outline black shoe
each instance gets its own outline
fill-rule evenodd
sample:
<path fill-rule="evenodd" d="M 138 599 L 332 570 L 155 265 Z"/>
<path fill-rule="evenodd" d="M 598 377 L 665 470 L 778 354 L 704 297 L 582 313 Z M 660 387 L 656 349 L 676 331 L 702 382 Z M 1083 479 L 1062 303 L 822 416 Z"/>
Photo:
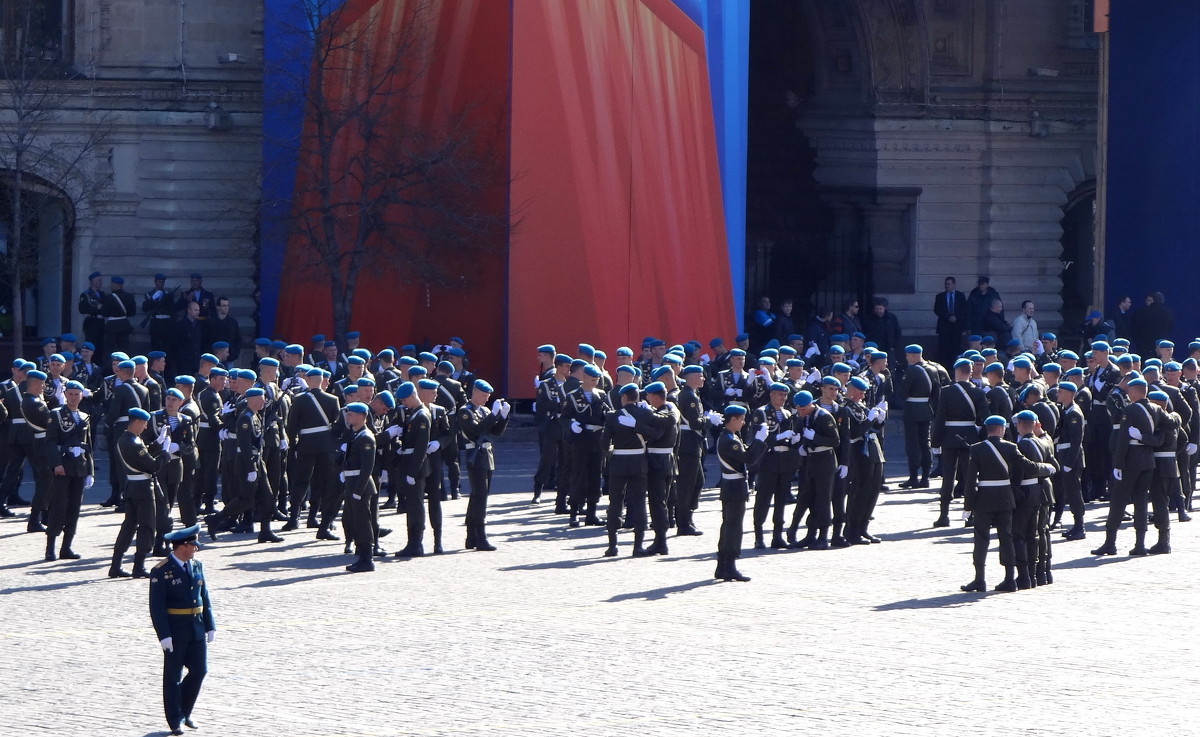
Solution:
<path fill-rule="evenodd" d="M 299 528 L 298 520 L 293 519 L 289 519 L 280 529 L 282 531 L 291 531 L 295 530 Z"/>
<path fill-rule="evenodd" d="M 1151 555 L 1170 554 L 1172 551 L 1169 543 L 1158 542 L 1148 550 Z"/>
<path fill-rule="evenodd" d="M 535 493 L 530 501 L 530 505 L 540 505 L 540 493 Z"/>
<path fill-rule="evenodd" d="M 940 515 L 935 521 L 932 526 L 935 528 L 942 528 L 949 527 L 950 523 L 948 515 Z"/>
<path fill-rule="evenodd" d="M 863 535 L 859 534 L 848 536 L 847 541 L 850 545 L 870 545 L 870 540 Z"/>
<path fill-rule="evenodd" d="M 1017 585 L 1014 579 L 1006 579 L 995 587 L 994 586 L 994 591 L 1003 592 L 1013 592 L 1017 590 Z"/>
<path fill-rule="evenodd" d="M 1091 551 L 1091 554 L 1097 556 L 1110 556 L 1118 554 L 1114 543 L 1106 543 L 1098 548 Z"/>
<path fill-rule="evenodd" d="M 834 548 L 844 548 L 849 547 L 850 543 L 847 541 L 845 537 L 839 535 L 833 537 L 830 542 L 830 546 Z"/>
<path fill-rule="evenodd" d="M 576 519 L 572 519 L 569 523 L 569 527 L 574 528 L 578 528 L 582 526 L 582 522 Z M 468 547 L 473 547 L 472 545 Z"/>
<path fill-rule="evenodd" d="M 809 548 L 813 543 L 812 537 L 807 536 L 789 544 L 789 549 L 802 549 Z"/>
<path fill-rule="evenodd" d="M 726 567 L 724 581 L 730 581 L 749 582 L 751 578 L 739 572 L 731 561 Z"/>
<path fill-rule="evenodd" d="M 825 539 L 817 539 L 809 544 L 809 550 L 824 550 L 829 549 L 830 545 L 829 541 Z"/>
<path fill-rule="evenodd" d="M 369 558 L 364 560 L 360 560 L 350 565 L 346 566 L 346 570 L 351 573 L 355 573 L 370 572 L 375 570 L 375 565 Z"/>
<path fill-rule="evenodd" d="M 437 555 L 444 554 L 444 548 L 441 542 L 435 542 L 433 550 L 433 554 Z"/>
<path fill-rule="evenodd" d="M 702 536 L 704 533 L 692 525 L 688 525 L 678 529 L 676 533 L 677 536 Z"/>
<path fill-rule="evenodd" d="M 184 733 L 180 726 L 176 726 L 171 728 L 169 734 L 174 735 L 183 735 Z"/>
<path fill-rule="evenodd" d="M 78 560 L 82 558 L 82 556 L 69 548 L 62 548 L 58 554 L 58 558 L 66 560 Z"/>
<path fill-rule="evenodd" d="M 423 545 L 419 544 L 410 544 L 393 554 L 395 558 L 403 558 L 420 557 L 424 556 Z"/>
<path fill-rule="evenodd" d="M 131 578 L 150 578 L 149 574 L 143 566 L 135 566 L 131 574 Z"/>
<path fill-rule="evenodd" d="M 1129 550 L 1129 555 L 1137 557 L 1145 556 L 1149 554 L 1149 550 L 1143 545 L 1135 545 L 1135 547 Z"/>
<path fill-rule="evenodd" d="M 589 526 L 605 526 L 606 522 L 600 519 L 595 515 L 588 515 L 584 521 L 584 525 Z"/>
<path fill-rule="evenodd" d="M 373 552 L 373 557 L 387 557 L 389 554 L 387 550 L 379 546 L 375 546 Z"/>
<path fill-rule="evenodd" d="M 756 534 L 753 549 L 758 550 L 765 550 L 767 546 L 766 545 L 764 538 L 762 534 Z"/>
<path fill-rule="evenodd" d="M 26 533 L 46 533 L 46 528 L 41 523 L 36 520 L 36 517 L 31 516 L 27 524 Z"/>
<path fill-rule="evenodd" d="M 396 508 L 396 500 L 393 498 L 387 500 L 384 504 L 380 506 L 380 509 L 392 509 Z"/>
<path fill-rule="evenodd" d="M 873 544 L 878 544 L 882 542 L 882 539 L 877 536 L 865 532 L 861 535 L 869 542 Z"/>
<path fill-rule="evenodd" d="M 124 569 L 119 567 L 113 568 L 111 566 L 107 574 L 109 578 L 128 578 L 132 576 L 132 574 Z"/>
<path fill-rule="evenodd" d="M 918 482 L 915 476 L 914 476 L 899 484 L 899 488 L 904 489 L 909 489 L 916 488 Z"/>
<path fill-rule="evenodd" d="M 206 531 L 210 541 L 216 541 L 217 539 L 218 524 L 219 520 L 216 513 L 205 516 L 204 521 Z"/>
<path fill-rule="evenodd" d="M 569 514 L 569 510 L 564 506 L 556 506 L 554 510 L 554 514 L 560 515 L 564 515 Z"/>
<path fill-rule="evenodd" d="M 394 531 L 390 528 L 380 527 L 378 531 L 378 537 L 383 538 L 391 534 Z"/>
<path fill-rule="evenodd" d="M 496 546 L 493 545 L 485 539 L 481 541 L 477 541 L 475 546 L 475 550 L 483 552 L 489 552 L 497 550 Z"/>
<path fill-rule="evenodd" d="M 15 516 L 15 513 L 8 509 L 8 507 L 4 505 L 0 505 L 0 518 L 11 518 Z"/>
<path fill-rule="evenodd" d="M 268 530 L 259 533 L 257 540 L 258 543 L 277 543 L 284 542 L 283 538 Z"/>
<path fill-rule="evenodd" d="M 1186 522 L 1191 521 L 1191 517 L 1186 511 L 1180 510 L 1178 514 L 1178 522 Z"/>
<path fill-rule="evenodd" d="M 1072 527 L 1064 532 L 1063 535 L 1064 540 L 1069 541 L 1085 539 L 1086 537 L 1086 533 L 1082 527 Z"/>
<path fill-rule="evenodd" d="M 788 547 L 788 545 L 781 534 L 777 533 L 773 535 L 770 547 L 773 549 L 784 549 Z"/>
<path fill-rule="evenodd" d="M 1046 571 L 1039 571 L 1035 574 L 1034 579 L 1036 586 L 1043 586 L 1049 583 Z"/>
<path fill-rule="evenodd" d="M 617 557 L 618 553 L 617 545 L 609 545 L 603 553 L 603 557 Z"/>
<path fill-rule="evenodd" d="M 316 520 L 310 517 L 306 522 L 306 529 L 320 529 L 320 523 Z"/>
<path fill-rule="evenodd" d="M 183 718 L 183 725 L 191 729 L 198 729 L 198 725 L 189 717 Z"/>
<path fill-rule="evenodd" d="M 976 579 L 959 587 L 962 592 L 984 592 L 987 590 L 985 581 L 981 579 Z"/>
<path fill-rule="evenodd" d="M 928 477 L 922 477 L 918 482 L 914 488 L 929 488 L 930 484 Z"/>
<path fill-rule="evenodd" d="M 316 535 L 316 539 L 321 540 L 325 540 L 336 541 L 342 539 L 327 529 L 322 527 L 318 531 Z"/>
<path fill-rule="evenodd" d="M 647 549 L 640 545 L 635 545 L 631 553 L 632 557 L 650 557 L 654 554 L 651 549 Z"/>
<path fill-rule="evenodd" d="M 272 517 L 272 521 L 283 522 L 287 522 L 291 520 L 283 511 L 276 510 Z"/>

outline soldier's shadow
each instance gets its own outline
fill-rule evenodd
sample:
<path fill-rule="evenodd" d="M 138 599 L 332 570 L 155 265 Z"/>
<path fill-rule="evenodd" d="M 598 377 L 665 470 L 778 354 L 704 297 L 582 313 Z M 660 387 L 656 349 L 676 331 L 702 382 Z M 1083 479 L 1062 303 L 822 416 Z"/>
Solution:
<path fill-rule="evenodd" d="M 994 592 L 990 591 L 985 593 L 957 593 L 923 599 L 917 598 L 904 600 L 873 606 L 873 611 L 886 611 L 949 608 L 959 608 L 971 605 L 988 597 L 1003 592 Z"/>
<path fill-rule="evenodd" d="M 649 601 L 666 599 L 670 595 L 721 583 L 715 579 L 710 578 L 688 583 L 644 591 L 616 595 L 606 600 L 607 603 L 615 603 L 628 600 L 641 599 Z"/>
<path fill-rule="evenodd" d="M 87 584 L 97 583 L 97 581 L 88 579 L 68 581 L 58 583 L 37 585 L 0 589 L 0 595 L 14 594 L 28 592 L 46 592 L 59 590 Z"/>

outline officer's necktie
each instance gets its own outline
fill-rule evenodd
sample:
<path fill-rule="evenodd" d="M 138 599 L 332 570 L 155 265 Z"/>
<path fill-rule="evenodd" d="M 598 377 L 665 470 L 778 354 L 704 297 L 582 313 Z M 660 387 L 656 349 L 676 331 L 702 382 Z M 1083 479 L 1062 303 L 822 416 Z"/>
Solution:
<path fill-rule="evenodd" d="M 953 316 L 954 308 L 954 293 L 949 291 L 947 301 L 949 314 Z"/>

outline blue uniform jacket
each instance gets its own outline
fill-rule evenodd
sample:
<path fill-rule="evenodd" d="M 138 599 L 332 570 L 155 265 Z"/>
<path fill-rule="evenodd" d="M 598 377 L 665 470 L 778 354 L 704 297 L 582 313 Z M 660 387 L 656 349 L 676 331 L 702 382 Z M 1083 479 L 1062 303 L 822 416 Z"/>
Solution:
<path fill-rule="evenodd" d="M 207 631 L 215 630 L 215 626 L 202 564 L 194 559 L 190 563 L 194 572 L 190 573 L 178 564 L 173 557 L 168 556 L 165 560 L 153 568 L 150 574 L 149 595 L 149 606 L 152 622 L 159 641 L 171 636 L 177 642 L 200 640 L 204 638 Z M 202 612 L 183 614 L 170 613 L 170 610 L 191 610 L 202 607 Z"/>

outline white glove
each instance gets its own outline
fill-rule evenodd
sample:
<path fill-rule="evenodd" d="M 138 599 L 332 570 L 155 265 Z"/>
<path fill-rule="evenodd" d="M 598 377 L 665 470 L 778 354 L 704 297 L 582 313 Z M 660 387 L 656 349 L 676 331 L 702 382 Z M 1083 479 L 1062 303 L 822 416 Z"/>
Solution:
<path fill-rule="evenodd" d="M 491 408 L 491 413 L 494 415 L 501 416 L 502 402 L 499 398 L 493 401 Z"/>
<path fill-rule="evenodd" d="M 94 481 L 94 476 L 90 475 L 85 477 L 84 484 L 84 488 L 89 489 L 93 487 Z"/>
<path fill-rule="evenodd" d="M 702 366 L 707 364 L 711 361 L 711 357 L 707 354 L 702 354 L 700 358 L 700 362 Z"/>
<path fill-rule="evenodd" d="M 710 410 L 705 415 L 710 424 L 717 426 L 721 425 L 722 421 L 722 415 L 716 411 Z"/>
<path fill-rule="evenodd" d="M 410 476 L 406 476 L 405 479 L 407 484 L 411 486 L 415 486 L 416 481 L 414 477 Z"/>
<path fill-rule="evenodd" d="M 582 433 L 583 428 L 578 421 L 572 420 L 570 427 L 572 433 L 578 434 Z"/>
<path fill-rule="evenodd" d="M 803 439 L 801 435 L 793 433 L 789 438 L 789 443 L 795 445 L 800 443 Z M 803 448 L 801 448 L 802 454 L 806 454 Z"/>
<path fill-rule="evenodd" d="M 342 443 L 339 448 L 340 451 L 344 453 L 347 451 L 347 445 L 346 443 Z"/>
<path fill-rule="evenodd" d="M 941 455 L 942 451 L 940 447 L 934 447 L 930 449 L 932 455 L 937 456 Z"/>
<path fill-rule="evenodd" d="M 169 425 L 164 424 L 160 429 L 157 435 L 157 437 L 160 442 L 165 439 L 169 439 L 170 435 L 170 429 Z"/>
<path fill-rule="evenodd" d="M 1198 445 L 1195 443 L 1188 443 L 1186 446 L 1186 453 L 1189 455 L 1195 455 L 1198 450 Z"/>
<path fill-rule="evenodd" d="M 822 377 L 821 373 L 815 369 L 811 369 L 805 379 L 807 383 L 819 383 Z"/>
<path fill-rule="evenodd" d="M 839 465 L 837 470 L 838 472 L 838 477 L 841 479 L 846 479 L 848 472 L 848 467 L 844 465 Z"/>
<path fill-rule="evenodd" d="M 725 390 L 725 395 L 730 397 L 734 396 L 738 391 L 735 387 L 730 387 Z"/>
<path fill-rule="evenodd" d="M 437 440 L 432 440 L 428 442 L 426 450 L 427 453 L 431 453 L 435 452 L 440 449 L 440 442 Z"/>
<path fill-rule="evenodd" d="M 229 434 L 226 429 L 221 429 L 218 434 L 219 440 L 223 441 L 228 440 Z"/>
<path fill-rule="evenodd" d="M 1042 342 L 1039 340 L 1034 340 L 1033 345 L 1034 351 L 1036 355 L 1041 355 L 1045 353 L 1044 348 Z"/>
<path fill-rule="evenodd" d="M 345 483 L 345 477 L 344 473 L 339 473 L 338 476 L 339 482 Z"/>
<path fill-rule="evenodd" d="M 541 383 L 541 381 L 540 376 L 536 376 L 534 382 L 534 386 L 535 390 L 539 388 Z"/>
<path fill-rule="evenodd" d="M 402 430 L 401 426 L 397 425 L 391 425 L 386 428 L 386 432 L 388 436 L 394 439 L 400 437 Z"/>
<path fill-rule="evenodd" d="M 389 475 L 387 470 L 382 470 L 380 476 L 380 484 L 388 483 Z"/>
<path fill-rule="evenodd" d="M 791 430 L 787 430 L 777 433 L 776 439 L 780 441 L 785 441 L 795 436 L 795 432 Z"/>
<path fill-rule="evenodd" d="M 207 643 L 212 643 L 215 638 L 215 630 L 208 630 L 205 635 Z"/>
<path fill-rule="evenodd" d="M 85 388 L 82 393 L 82 397 L 85 398 L 89 398 L 94 395 L 93 394 L 89 389 Z"/>
<path fill-rule="evenodd" d="M 179 445 L 176 443 L 169 443 L 165 450 L 170 454 L 174 454 L 178 453 L 179 449 Z"/>
<path fill-rule="evenodd" d="M 743 396 L 743 389 L 739 388 L 738 388 L 736 389 L 735 390 L 736 396 L 741 397 Z"/>
<path fill-rule="evenodd" d="M 626 427 L 635 427 L 637 423 L 635 418 L 623 411 L 617 418 L 618 423 Z"/>
<path fill-rule="evenodd" d="M 1063 466 L 1061 470 L 1062 470 L 1063 473 L 1069 473 L 1072 471 L 1071 467 Z"/>
<path fill-rule="evenodd" d="M 805 447 L 800 447 L 799 450 L 799 455 L 802 456 L 807 456 L 808 454 L 807 449 L 803 448 Z"/>
<path fill-rule="evenodd" d="M 809 347 L 806 351 L 804 355 L 805 358 L 811 358 L 820 355 L 820 350 L 814 342 L 810 342 Z"/>
<path fill-rule="evenodd" d="M 1112 472 L 1113 478 L 1118 481 L 1122 480 L 1123 476 L 1121 469 L 1114 468 Z"/>
<path fill-rule="evenodd" d="M 227 402 L 222 405 L 221 410 L 221 414 L 227 414 L 233 411 L 234 408 L 231 402 Z"/>
<path fill-rule="evenodd" d="M 1013 369 L 1013 360 L 1009 360 L 1006 366 L 1007 371 L 1011 372 Z"/>
<path fill-rule="evenodd" d="M 1128 433 L 1130 437 L 1136 440 L 1141 440 L 1143 436 L 1139 429 L 1135 426 L 1130 426 L 1128 429 Z"/>
<path fill-rule="evenodd" d="M 257 471 L 252 471 L 247 474 L 246 480 L 249 482 L 255 482 L 257 478 Z"/>
<path fill-rule="evenodd" d="M 511 405 L 507 401 L 503 401 L 501 405 L 501 418 L 507 418 L 511 410 Z"/>
<path fill-rule="evenodd" d="M 173 637 L 168 637 L 160 640 L 160 645 L 165 652 L 173 652 Z"/>
<path fill-rule="evenodd" d="M 69 452 L 71 456 L 77 458 L 83 455 L 85 451 L 84 451 L 82 447 L 77 446 L 69 447 Z"/>
<path fill-rule="evenodd" d="M 807 428 L 803 430 L 802 434 L 805 439 L 811 440 L 815 439 L 815 430 L 811 428 Z"/>
<path fill-rule="evenodd" d="M 162 289 L 154 291 L 151 296 L 153 300 L 159 300 L 165 295 Z"/>
<path fill-rule="evenodd" d="M 879 419 L 880 415 L 878 408 L 872 408 L 867 414 L 866 419 L 873 422 Z"/>
<path fill-rule="evenodd" d="M 764 380 L 768 382 L 772 382 L 774 378 L 773 375 L 768 367 L 764 367 L 760 369 L 760 373 Z"/>
<path fill-rule="evenodd" d="M 755 440 L 761 442 L 765 441 L 770 431 L 769 427 L 765 423 L 759 427 L 754 436 Z"/>
<path fill-rule="evenodd" d="M 280 444 L 279 446 L 280 450 L 285 451 L 288 449 L 289 445 L 286 435 L 282 435 L 280 440 Z"/>

